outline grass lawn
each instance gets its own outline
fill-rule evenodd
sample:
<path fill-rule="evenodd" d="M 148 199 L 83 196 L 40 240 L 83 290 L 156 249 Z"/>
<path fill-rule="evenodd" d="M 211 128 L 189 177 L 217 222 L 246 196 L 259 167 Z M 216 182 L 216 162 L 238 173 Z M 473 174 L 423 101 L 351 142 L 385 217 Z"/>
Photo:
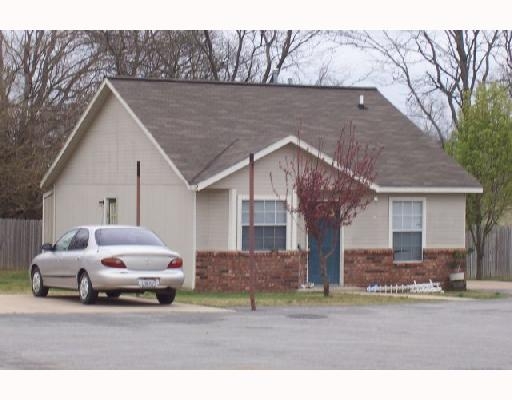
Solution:
<path fill-rule="evenodd" d="M 257 306 L 276 306 L 299 305 L 355 305 L 378 304 L 389 304 L 415 301 L 404 297 L 372 296 L 364 296 L 356 294 L 334 292 L 328 298 L 324 298 L 322 292 L 289 292 L 287 293 L 256 293 L 256 300 Z M 247 293 L 201 293 L 185 290 L 179 290 L 175 301 L 179 302 L 210 306 L 226 307 L 249 306 L 249 297 Z M 30 293 L 31 291 L 29 278 L 26 271 L 0 271 L 0 294 Z M 147 293 L 143 296 L 152 298 L 155 294 Z"/>
<path fill-rule="evenodd" d="M 303 291 L 299 292 L 271 293 L 256 293 L 256 300 L 257 306 L 332 305 L 358 305 L 391 304 L 411 302 L 419 300 L 405 296 L 366 295 L 336 291 L 331 291 L 331 295 L 325 299 L 322 292 L 316 291 Z M 247 293 L 199 293 L 187 290 L 179 290 L 176 298 L 177 302 L 201 305 L 223 307 L 249 306 L 249 297 Z M 30 282 L 26 271 L 0 271 L 0 294 L 31 293 Z M 445 292 L 444 296 L 451 296 L 475 299 L 498 299 L 507 297 L 501 293 L 470 290 L 466 291 Z M 146 293 L 144 297 L 154 297 L 153 293 Z"/>
<path fill-rule="evenodd" d="M 354 293 L 332 292 L 329 297 L 325 298 L 322 292 L 312 292 L 256 293 L 255 297 L 257 306 L 293 306 L 316 305 L 361 305 L 384 304 L 392 304 L 416 301 L 405 296 L 370 296 Z M 185 303 L 221 307 L 227 307 L 250 306 L 248 293 L 200 293 L 182 290 L 177 293 L 176 301 Z"/>
<path fill-rule="evenodd" d="M 30 293 L 31 289 L 30 282 L 28 274 L 28 271 L 23 270 L 21 271 L 0 271 L 0 294 Z"/>

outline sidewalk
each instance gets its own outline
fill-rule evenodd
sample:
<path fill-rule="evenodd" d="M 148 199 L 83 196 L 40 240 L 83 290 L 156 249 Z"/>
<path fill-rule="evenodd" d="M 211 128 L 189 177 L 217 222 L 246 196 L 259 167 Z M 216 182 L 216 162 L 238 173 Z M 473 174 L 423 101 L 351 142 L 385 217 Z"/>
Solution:
<path fill-rule="evenodd" d="M 476 290 L 498 292 L 512 294 L 512 281 L 502 281 L 480 280 L 481 281 L 473 280 L 467 280 L 467 290 Z"/>
<path fill-rule="evenodd" d="M 155 312 L 162 313 L 206 313 L 225 312 L 229 310 L 219 308 L 179 303 L 162 306 L 156 300 L 152 299 L 137 298 L 133 296 L 123 295 L 118 299 L 109 299 L 103 296 L 98 298 L 97 304 L 93 305 L 84 305 L 80 303 L 77 295 L 58 295 L 52 294 L 43 298 L 37 298 L 29 294 L 19 295 L 15 294 L 0 295 L 0 315 L 5 314 L 71 314 L 75 313 L 79 314 L 120 313 L 151 313 Z"/>

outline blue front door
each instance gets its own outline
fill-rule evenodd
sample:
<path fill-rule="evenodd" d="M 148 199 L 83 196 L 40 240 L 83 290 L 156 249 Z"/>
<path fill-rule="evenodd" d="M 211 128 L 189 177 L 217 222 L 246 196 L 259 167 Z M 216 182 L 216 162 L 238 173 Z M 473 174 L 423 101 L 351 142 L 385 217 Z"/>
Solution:
<path fill-rule="evenodd" d="M 326 254 L 334 245 L 335 249 L 327 260 L 327 269 L 329 281 L 332 284 L 340 284 L 340 236 L 339 231 L 329 228 L 326 233 L 322 245 L 323 253 Z M 309 236 L 308 242 L 309 246 L 308 273 L 308 281 L 317 284 L 323 284 L 320 267 L 320 258 L 318 253 L 317 242 L 313 237 Z"/>

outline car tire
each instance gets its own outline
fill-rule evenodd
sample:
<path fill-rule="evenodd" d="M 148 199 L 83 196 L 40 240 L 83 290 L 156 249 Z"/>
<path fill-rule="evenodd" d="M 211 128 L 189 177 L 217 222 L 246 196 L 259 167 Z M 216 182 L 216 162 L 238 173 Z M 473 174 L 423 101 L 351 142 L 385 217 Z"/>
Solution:
<path fill-rule="evenodd" d="M 159 292 L 156 293 L 156 296 L 160 304 L 166 304 L 164 305 L 172 304 L 176 296 L 176 289 L 172 288 L 168 288 L 167 290 Z"/>
<path fill-rule="evenodd" d="M 43 297 L 47 296 L 49 288 L 44 286 L 43 279 L 40 271 L 39 268 L 35 267 L 32 272 L 31 279 L 32 292 L 34 296 L 39 297 Z"/>
<path fill-rule="evenodd" d="M 121 293 L 120 291 L 107 291 L 106 294 L 109 299 L 115 299 L 120 297 Z"/>
<path fill-rule="evenodd" d="M 84 272 L 80 275 L 79 284 L 79 293 L 80 301 L 84 304 L 94 304 L 98 296 L 98 291 L 93 288 L 92 283 L 87 273 L 88 272 Z"/>

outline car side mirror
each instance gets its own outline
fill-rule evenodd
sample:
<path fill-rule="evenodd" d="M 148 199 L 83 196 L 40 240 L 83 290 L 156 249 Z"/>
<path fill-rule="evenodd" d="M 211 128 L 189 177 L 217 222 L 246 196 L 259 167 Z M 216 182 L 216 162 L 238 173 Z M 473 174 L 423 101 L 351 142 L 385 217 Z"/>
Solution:
<path fill-rule="evenodd" d="M 48 251 L 55 251 L 55 246 L 53 244 L 49 243 L 46 243 L 41 246 L 41 249 L 43 252 Z"/>

